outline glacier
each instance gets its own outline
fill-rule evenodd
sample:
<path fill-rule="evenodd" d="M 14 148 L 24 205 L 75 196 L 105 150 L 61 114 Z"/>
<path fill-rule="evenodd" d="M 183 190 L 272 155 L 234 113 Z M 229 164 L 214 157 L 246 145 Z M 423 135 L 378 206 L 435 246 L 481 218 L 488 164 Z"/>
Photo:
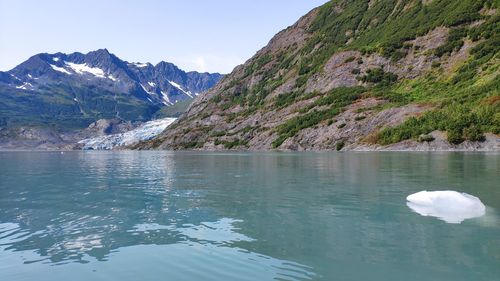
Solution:
<path fill-rule="evenodd" d="M 160 134 L 162 132 L 177 119 L 175 118 L 164 118 L 147 122 L 128 132 L 98 137 L 85 139 L 78 142 L 82 147 L 83 150 L 110 150 L 116 147 L 132 145 L 139 142 L 149 140 Z"/>

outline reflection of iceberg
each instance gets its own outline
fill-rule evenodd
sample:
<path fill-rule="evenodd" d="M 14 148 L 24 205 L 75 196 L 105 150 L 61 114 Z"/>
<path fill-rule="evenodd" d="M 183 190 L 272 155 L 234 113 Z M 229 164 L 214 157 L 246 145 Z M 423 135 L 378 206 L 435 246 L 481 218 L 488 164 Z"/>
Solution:
<path fill-rule="evenodd" d="M 423 191 L 412 194 L 407 197 L 407 206 L 411 208 L 414 211 L 424 216 L 431 216 L 436 217 L 449 223 L 461 223 L 463 220 L 483 216 L 486 208 L 479 198 L 465 193 L 461 193 L 454 191 Z"/>

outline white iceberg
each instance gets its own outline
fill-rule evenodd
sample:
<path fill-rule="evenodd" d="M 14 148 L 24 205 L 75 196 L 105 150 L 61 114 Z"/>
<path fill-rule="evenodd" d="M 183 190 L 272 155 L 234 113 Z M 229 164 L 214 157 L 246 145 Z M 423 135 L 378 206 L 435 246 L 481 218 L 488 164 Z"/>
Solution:
<path fill-rule="evenodd" d="M 407 197 L 407 206 L 417 213 L 423 216 L 429 216 L 436 217 L 448 223 L 454 223 L 458 224 L 467 219 L 484 216 L 486 208 L 479 198 L 465 193 L 461 193 L 454 191 L 447 190 L 445 191 L 422 191 L 412 194 Z"/>

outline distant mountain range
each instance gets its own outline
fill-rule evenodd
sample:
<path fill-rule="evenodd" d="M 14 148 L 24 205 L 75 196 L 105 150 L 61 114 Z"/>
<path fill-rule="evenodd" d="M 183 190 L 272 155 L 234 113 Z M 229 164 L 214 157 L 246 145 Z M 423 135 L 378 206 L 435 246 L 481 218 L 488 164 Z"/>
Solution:
<path fill-rule="evenodd" d="M 122 60 L 104 48 L 84 54 L 80 53 L 65 54 L 61 53 L 51 54 L 42 53 L 33 56 L 10 71 L 0 73 L 0 127 L 35 125 L 54 125 L 64 128 L 82 128 L 97 120 L 116 118 L 129 121 L 147 121 L 153 118 L 179 114 L 189 105 L 193 98 L 215 85 L 224 76 L 218 73 L 185 72 L 172 63 L 161 62 L 156 65 L 148 63 L 130 63 Z"/>

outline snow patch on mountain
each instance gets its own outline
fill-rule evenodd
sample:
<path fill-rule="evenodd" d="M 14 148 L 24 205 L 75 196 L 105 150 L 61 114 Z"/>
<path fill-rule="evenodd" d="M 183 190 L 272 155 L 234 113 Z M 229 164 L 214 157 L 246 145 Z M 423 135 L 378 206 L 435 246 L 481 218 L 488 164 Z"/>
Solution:
<path fill-rule="evenodd" d="M 19 86 L 16 86 L 17 89 L 22 89 L 26 90 L 33 87 L 33 85 L 32 84 L 28 82 L 24 82 L 23 85 Z"/>
<path fill-rule="evenodd" d="M 111 74 L 107 75 L 105 73 L 102 69 L 94 67 L 91 67 L 86 64 L 79 64 L 68 62 L 64 62 L 66 66 L 70 68 L 73 72 L 79 74 L 83 74 L 85 73 L 93 75 L 100 78 L 106 78 L 111 80 L 115 82 L 119 80 Z M 68 71 L 69 70 L 63 67 L 59 67 L 55 65 L 49 64 L 55 71 L 61 72 L 69 75 L 73 74 L 72 72 Z"/>
<path fill-rule="evenodd" d="M 155 95 L 157 94 L 154 92 L 150 92 L 152 91 L 147 90 L 145 86 L 141 84 L 142 89 L 147 93 L 150 95 L 154 96 Z"/>
<path fill-rule="evenodd" d="M 66 74 L 71 75 L 72 73 L 68 71 L 64 68 L 60 67 L 50 64 L 51 68 L 55 70 L 56 71 L 61 72 Z"/>
<path fill-rule="evenodd" d="M 193 97 L 190 91 L 186 91 L 178 84 L 172 81 L 168 80 L 169 83 L 176 88 L 187 95 L 191 98 L 193 98 Z"/>
<path fill-rule="evenodd" d="M 162 91 L 161 92 L 164 103 L 163 101 L 163 104 L 168 105 L 173 105 L 173 104 L 170 100 L 167 93 Z"/>
<path fill-rule="evenodd" d="M 138 66 L 136 67 L 142 68 L 146 67 L 150 64 L 146 63 L 133 63 L 133 65 Z"/>
<path fill-rule="evenodd" d="M 68 62 L 66 62 L 66 66 L 67 65 L 78 74 L 89 73 L 95 76 L 103 78 L 106 78 L 105 74 L 103 70 L 99 68 L 91 67 L 86 64 L 79 64 Z"/>
<path fill-rule="evenodd" d="M 110 150 L 116 147 L 123 146 L 131 145 L 139 142 L 149 140 L 153 138 L 161 133 L 170 125 L 177 119 L 175 118 L 165 118 L 163 119 L 159 119 L 147 122 L 137 128 L 130 131 L 124 133 L 105 136 L 87 139 L 82 140 L 78 143 L 82 145 L 84 150 Z"/>

